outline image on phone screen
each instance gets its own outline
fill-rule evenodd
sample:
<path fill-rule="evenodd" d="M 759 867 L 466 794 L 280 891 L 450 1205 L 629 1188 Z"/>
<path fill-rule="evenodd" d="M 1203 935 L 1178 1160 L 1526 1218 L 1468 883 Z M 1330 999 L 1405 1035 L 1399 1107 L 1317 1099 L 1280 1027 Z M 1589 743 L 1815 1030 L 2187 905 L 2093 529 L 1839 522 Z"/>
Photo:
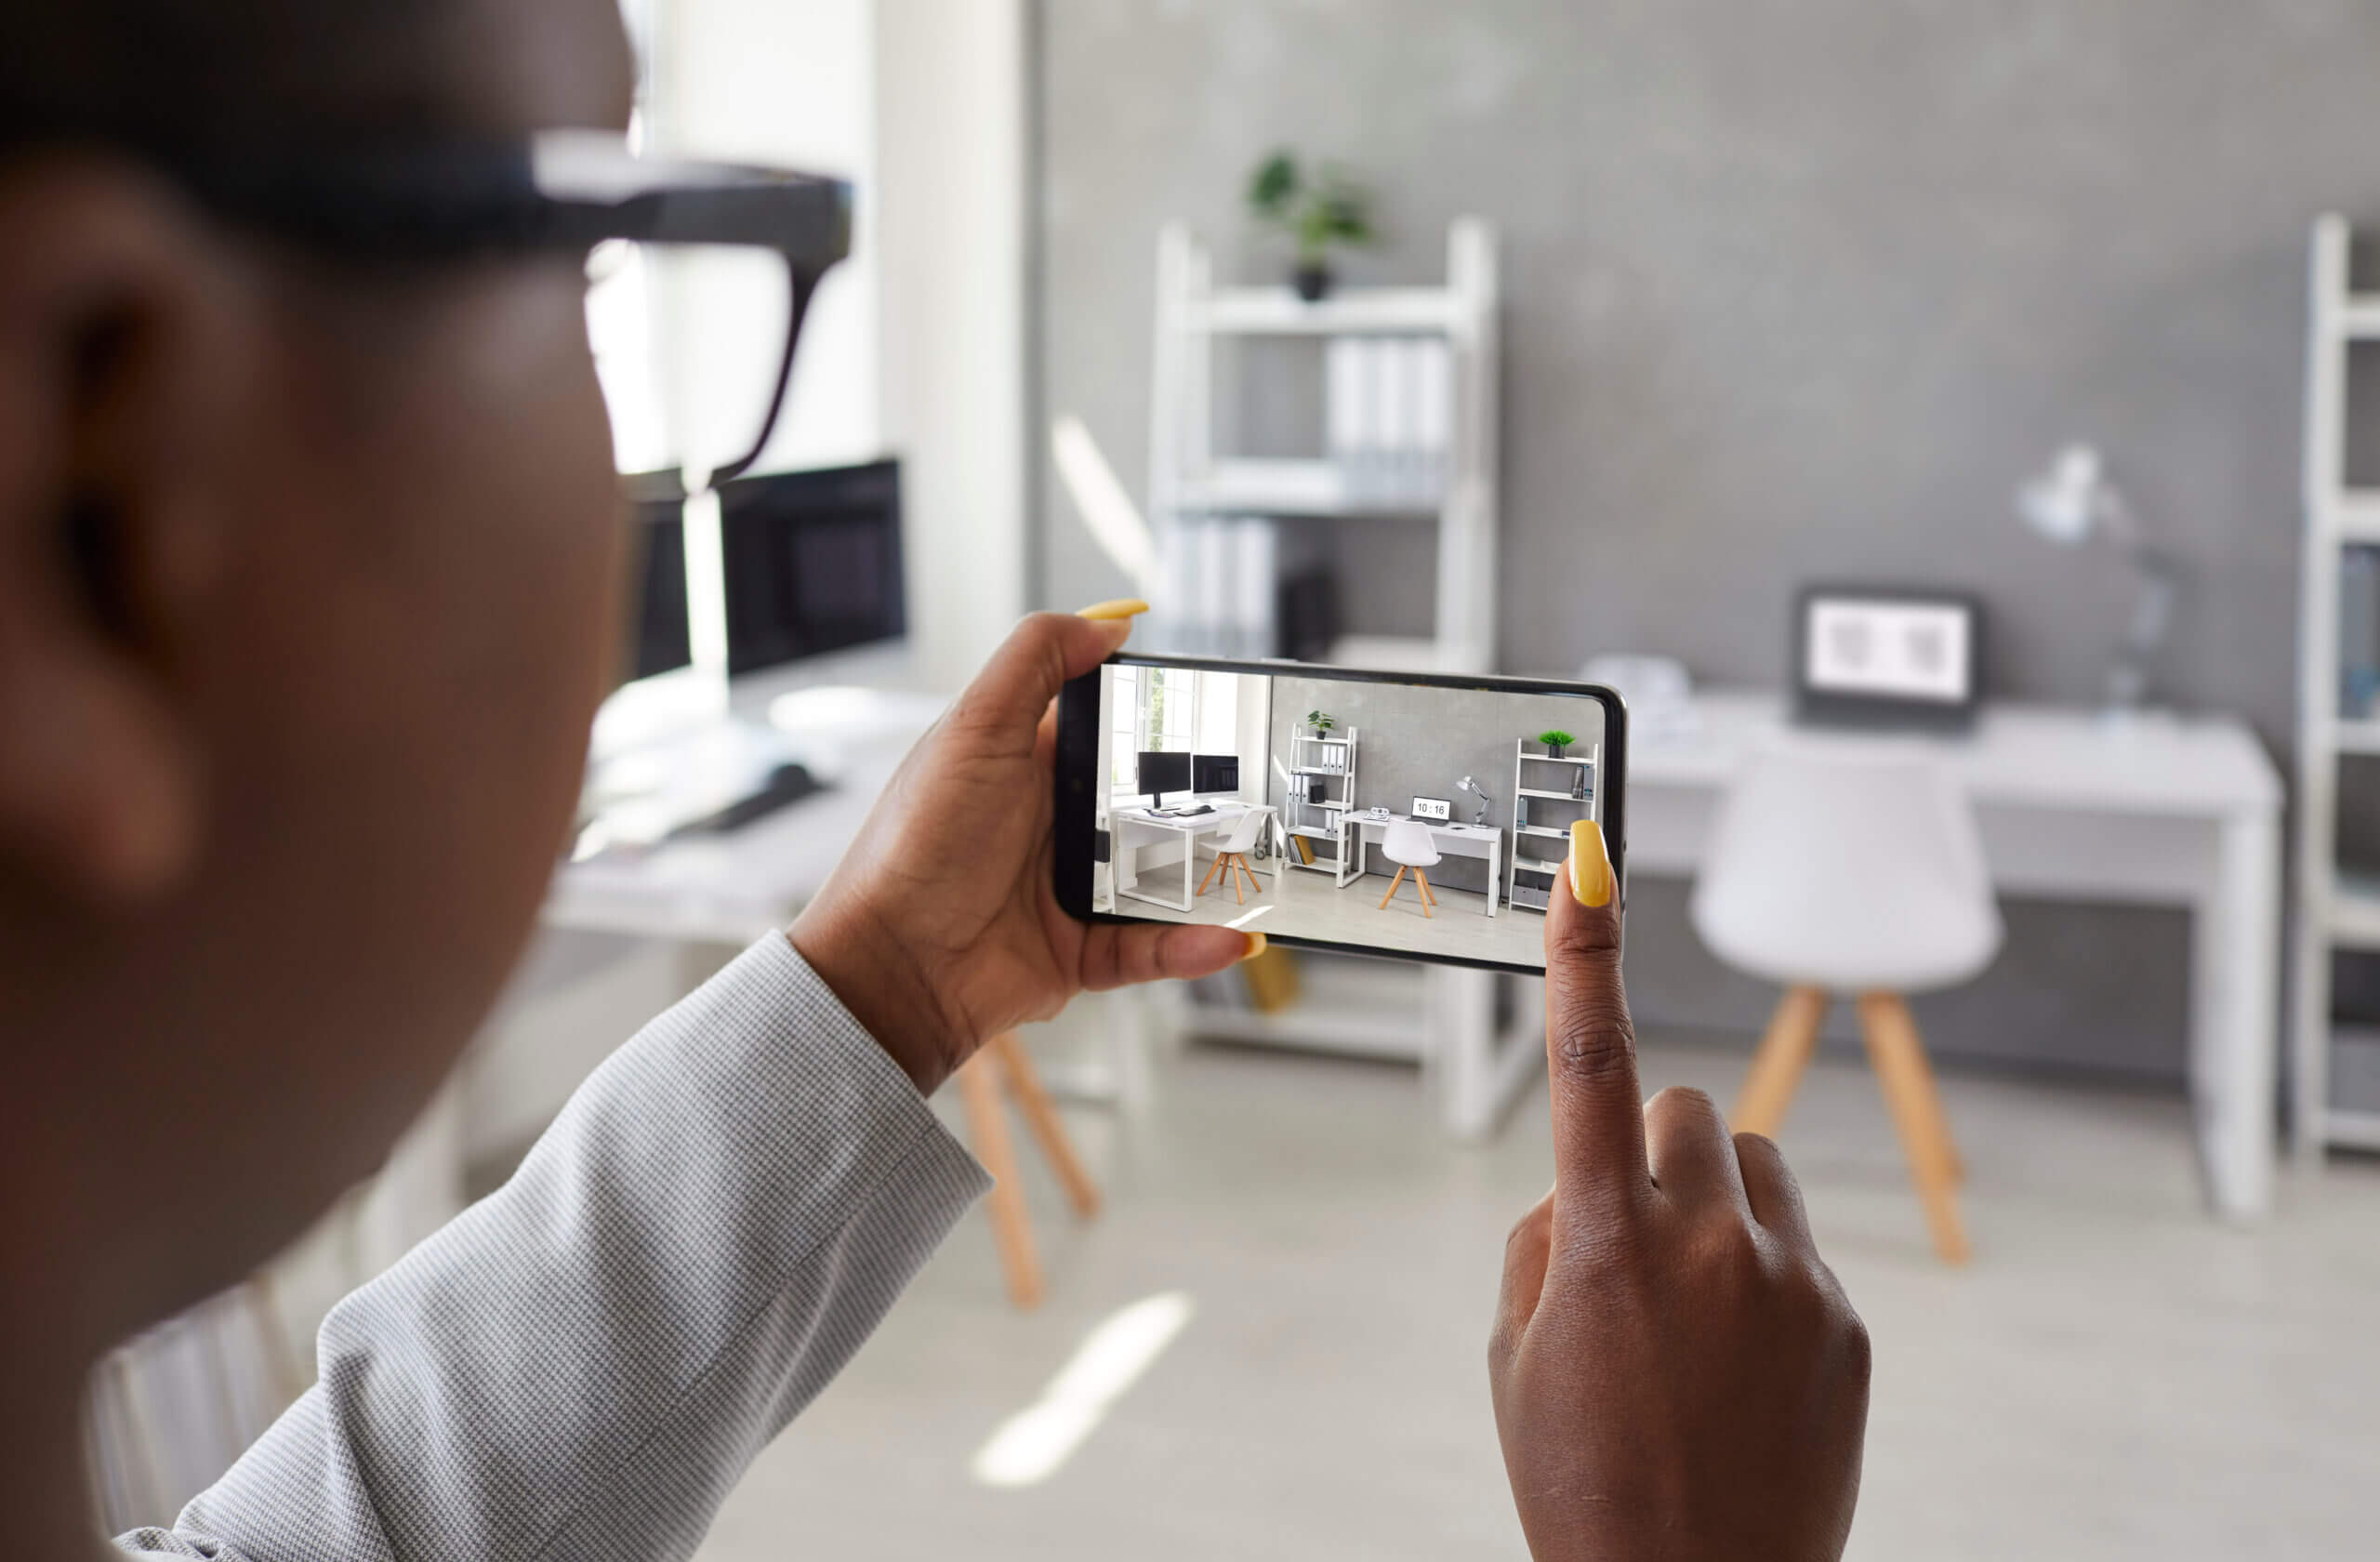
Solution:
<path fill-rule="evenodd" d="M 1560 880 L 1575 820 L 1595 820 L 1618 867 L 1625 714 L 1608 689 L 1529 680 L 1385 674 L 1127 655 L 1070 684 L 1061 707 L 1058 787 L 1060 903 L 1078 916 L 1233 925 L 1289 942 L 1514 970 L 1542 971 L 1543 910 Z"/>

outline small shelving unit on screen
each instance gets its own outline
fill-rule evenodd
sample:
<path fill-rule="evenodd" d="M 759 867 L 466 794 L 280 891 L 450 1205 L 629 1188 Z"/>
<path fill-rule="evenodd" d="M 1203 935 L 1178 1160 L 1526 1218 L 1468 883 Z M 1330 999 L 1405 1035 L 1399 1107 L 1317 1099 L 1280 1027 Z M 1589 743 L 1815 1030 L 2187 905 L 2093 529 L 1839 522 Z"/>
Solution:
<path fill-rule="evenodd" d="M 1331 728 L 1318 735 L 1302 726 L 1290 741 L 1290 790 L 1286 810 L 1286 842 L 1283 859 L 1289 867 L 1337 876 L 1341 870 L 1342 820 L 1354 802 L 1359 735 L 1355 728 Z M 1308 790 L 1320 794 L 1309 799 Z"/>
<path fill-rule="evenodd" d="M 2332 960 L 2337 950 L 2380 952 L 2380 876 L 2348 870 L 2338 861 L 2337 815 L 2343 758 L 2380 755 L 2380 621 L 2375 621 L 2374 577 L 2380 571 L 2380 488 L 2352 483 L 2347 452 L 2349 360 L 2358 348 L 2380 352 L 2380 290 L 2356 288 L 2350 263 L 2356 235 L 2343 218 L 2331 214 L 2316 220 L 2311 241 L 2304 488 L 2306 528 L 2301 609 L 2298 837 L 2295 989 L 2292 1010 L 2294 1094 L 2291 1118 L 2296 1149 L 2310 1158 L 2331 1145 L 2380 1150 L 2380 1029 L 2339 1022 L 2333 1013 Z"/>
<path fill-rule="evenodd" d="M 1513 849 L 1509 856 L 1506 901 L 1516 907 L 1544 910 L 1568 847 L 1571 824 L 1580 818 L 1600 821 L 1599 744 L 1575 745 L 1558 759 L 1525 738 L 1516 740 L 1514 799 Z"/>

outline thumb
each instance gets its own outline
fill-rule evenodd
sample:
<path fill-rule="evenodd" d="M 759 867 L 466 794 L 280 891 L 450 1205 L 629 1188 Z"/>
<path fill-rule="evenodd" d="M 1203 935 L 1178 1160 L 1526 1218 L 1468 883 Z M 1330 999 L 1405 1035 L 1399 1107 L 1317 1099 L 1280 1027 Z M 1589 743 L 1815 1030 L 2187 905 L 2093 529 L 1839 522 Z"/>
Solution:
<path fill-rule="evenodd" d="M 1263 950 L 1265 936 L 1217 925 L 1138 923 L 1126 925 L 1096 924 L 1086 930 L 1079 972 L 1083 987 L 1099 991 L 1165 978 L 1193 979 L 1212 974 Z"/>
<path fill-rule="evenodd" d="M 1130 617 L 1100 619 L 1045 612 L 1029 615 L 1011 632 L 956 704 L 953 716 L 965 722 L 1025 735 L 1029 738 L 1049 706 L 1067 682 L 1091 671 L 1122 646 L 1130 630 Z"/>

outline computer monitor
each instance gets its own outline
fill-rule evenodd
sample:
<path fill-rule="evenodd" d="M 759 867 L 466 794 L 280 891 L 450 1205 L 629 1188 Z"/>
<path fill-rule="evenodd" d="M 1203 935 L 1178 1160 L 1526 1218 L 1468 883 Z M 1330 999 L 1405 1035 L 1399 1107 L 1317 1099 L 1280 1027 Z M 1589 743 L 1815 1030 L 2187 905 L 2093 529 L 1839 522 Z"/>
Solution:
<path fill-rule="evenodd" d="M 619 679 L 625 683 L 689 667 L 693 661 L 684 537 L 684 495 L 673 472 L 630 479 L 630 551 L 633 589 Z"/>
<path fill-rule="evenodd" d="M 1239 788 L 1238 760 L 1236 755 L 1192 754 L 1191 759 L 1192 780 L 1191 790 L 1197 794 L 1236 794 Z"/>
<path fill-rule="evenodd" d="M 731 680 L 742 681 L 814 662 L 850 662 L 853 652 L 901 644 L 906 637 L 899 463 L 888 459 L 861 465 L 738 479 L 719 487 L 720 526 L 727 668 Z M 842 682 L 869 682 L 866 672 L 853 672 Z"/>
<path fill-rule="evenodd" d="M 1136 790 L 1150 796 L 1152 808 L 1162 808 L 1162 794 L 1168 791 L 1184 791 L 1190 789 L 1192 781 L 1192 755 L 1180 751 L 1138 751 L 1136 766 Z"/>
<path fill-rule="evenodd" d="M 615 671 L 619 683 L 598 711 L 590 739 L 590 757 L 599 762 L 717 720 L 725 703 L 714 669 L 707 673 L 695 666 L 687 560 L 687 497 L 678 470 L 624 475 L 629 558 L 620 656 Z"/>

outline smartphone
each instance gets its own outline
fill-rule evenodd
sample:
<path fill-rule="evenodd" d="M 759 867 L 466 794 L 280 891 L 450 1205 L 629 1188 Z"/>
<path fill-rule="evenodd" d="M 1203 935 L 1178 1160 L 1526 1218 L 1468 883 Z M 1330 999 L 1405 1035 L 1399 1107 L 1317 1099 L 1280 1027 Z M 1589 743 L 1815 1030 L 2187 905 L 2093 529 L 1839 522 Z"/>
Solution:
<path fill-rule="evenodd" d="M 1265 933 L 1274 943 L 1535 974 L 1544 971 L 1542 914 L 1553 893 L 1568 893 L 1564 865 L 1575 819 L 1598 823 L 1624 896 L 1627 711 L 1618 694 L 1605 686 L 1527 679 L 1366 671 L 1289 664 L 1122 655 L 1064 687 L 1056 735 L 1054 888 L 1061 907 L 1082 921 L 1214 922 Z"/>

